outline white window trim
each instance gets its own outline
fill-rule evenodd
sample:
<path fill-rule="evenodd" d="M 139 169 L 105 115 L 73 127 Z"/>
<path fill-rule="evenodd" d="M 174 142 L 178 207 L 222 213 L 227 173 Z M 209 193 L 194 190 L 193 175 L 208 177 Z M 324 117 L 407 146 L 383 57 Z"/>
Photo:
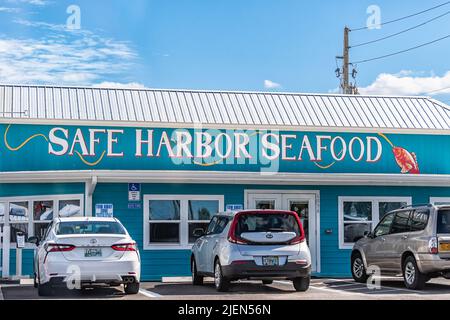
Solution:
<path fill-rule="evenodd" d="M 449 203 L 450 205 L 450 197 L 430 197 L 430 202 L 431 204 L 440 203 Z"/>
<path fill-rule="evenodd" d="M 34 223 L 45 223 L 43 222 L 35 222 L 33 216 L 33 201 L 53 201 L 54 210 L 59 211 L 59 202 L 69 200 L 76 200 L 80 201 L 81 215 L 84 216 L 84 194 L 61 194 L 59 195 L 49 195 L 27 196 L 5 197 L 0 197 L 0 203 L 4 203 L 6 206 L 4 221 L 0 223 L 2 225 L 11 225 L 11 221 L 9 221 L 9 204 L 13 202 L 28 202 L 28 221 L 19 222 L 12 222 L 12 224 L 28 224 L 28 236 L 34 236 Z M 27 243 L 25 249 L 34 249 L 34 245 Z M 10 243 L 10 248 L 16 248 L 16 243 Z M 0 247 L 2 244 L 1 239 L 0 241 Z M 49 224 L 53 221 L 48 221 Z"/>
<path fill-rule="evenodd" d="M 342 196 L 338 198 L 338 221 L 339 243 L 339 249 L 343 249 L 345 250 L 353 248 L 354 243 L 344 243 L 344 210 L 343 203 L 351 201 L 360 202 L 372 202 L 372 230 L 378 224 L 379 220 L 379 202 L 404 202 L 408 205 L 412 205 L 412 197 L 391 197 L 363 196 Z M 369 221 L 366 222 L 369 223 Z"/>
<path fill-rule="evenodd" d="M 219 201 L 219 212 L 224 212 L 224 195 L 143 195 L 144 214 L 143 225 L 144 238 L 143 249 L 146 250 L 190 250 L 193 245 L 188 243 L 188 222 L 200 222 L 196 220 L 188 220 L 188 209 L 187 204 L 189 200 L 202 200 Z M 151 200 L 180 200 L 180 219 L 178 223 L 180 224 L 180 244 L 149 244 L 149 227 L 150 223 L 149 218 L 149 209 L 148 202 Z M 207 221 L 199 221 L 203 223 Z"/>

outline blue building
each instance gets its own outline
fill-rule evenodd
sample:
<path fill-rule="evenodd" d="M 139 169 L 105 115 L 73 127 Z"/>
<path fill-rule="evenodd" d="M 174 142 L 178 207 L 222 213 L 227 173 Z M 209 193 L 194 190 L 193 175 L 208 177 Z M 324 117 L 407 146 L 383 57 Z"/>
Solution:
<path fill-rule="evenodd" d="M 313 258 L 313 272 L 320 276 L 348 276 L 350 250 L 354 241 L 372 228 L 386 212 L 404 205 L 415 203 L 450 202 L 450 107 L 428 97 L 353 96 L 317 94 L 189 91 L 185 90 L 136 90 L 2 85 L 0 89 L 0 227 L 10 226 L 9 271 L 13 276 L 16 265 L 16 232 L 41 236 L 52 219 L 57 216 L 90 216 L 110 214 L 120 219 L 137 242 L 141 251 L 143 280 L 159 280 L 163 277 L 190 275 L 189 260 L 193 229 L 206 226 L 211 214 L 231 207 L 287 209 L 297 211 L 305 227 Z M 23 274 L 32 274 L 33 246 L 27 245 L 22 255 Z"/>

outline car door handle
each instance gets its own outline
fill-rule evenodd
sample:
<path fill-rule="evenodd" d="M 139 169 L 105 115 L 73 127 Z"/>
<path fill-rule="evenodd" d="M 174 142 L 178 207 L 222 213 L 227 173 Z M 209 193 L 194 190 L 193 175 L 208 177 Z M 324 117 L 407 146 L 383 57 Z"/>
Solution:
<path fill-rule="evenodd" d="M 380 240 L 384 242 L 386 239 L 383 237 L 381 237 Z"/>
<path fill-rule="evenodd" d="M 403 241 L 404 240 L 408 239 L 408 235 L 403 235 L 405 236 L 402 236 Z"/>

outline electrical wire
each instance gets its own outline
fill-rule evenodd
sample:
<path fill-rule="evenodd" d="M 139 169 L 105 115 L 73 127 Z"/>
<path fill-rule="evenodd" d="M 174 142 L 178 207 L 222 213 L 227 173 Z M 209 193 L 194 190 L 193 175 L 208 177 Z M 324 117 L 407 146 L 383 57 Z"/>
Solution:
<path fill-rule="evenodd" d="M 427 92 L 428 94 L 433 93 L 444 91 L 450 89 L 450 85 L 449 87 L 446 87 L 439 89 Z"/>
<path fill-rule="evenodd" d="M 354 48 L 374 43 L 391 38 L 407 32 L 418 28 L 438 19 L 447 15 L 450 14 L 450 11 L 445 12 L 445 13 L 428 20 L 422 23 L 409 28 L 393 34 L 377 39 L 374 40 L 361 43 L 348 47 L 350 48 Z"/>
<path fill-rule="evenodd" d="M 416 13 L 412 14 L 399 18 L 382 23 L 376 26 L 382 26 L 397 22 L 403 20 L 422 14 L 433 10 L 439 8 L 448 4 L 450 4 L 450 0 L 446 2 L 441 4 Z M 368 26 L 363 27 L 354 29 L 350 29 L 350 31 L 357 31 L 369 29 L 369 26 Z"/>
<path fill-rule="evenodd" d="M 392 53 L 368 59 L 352 62 L 352 64 L 359 64 L 382 59 L 400 54 L 407 52 L 436 43 L 437 42 L 450 38 L 450 34 L 448 35 L 422 44 L 407 49 Z"/>

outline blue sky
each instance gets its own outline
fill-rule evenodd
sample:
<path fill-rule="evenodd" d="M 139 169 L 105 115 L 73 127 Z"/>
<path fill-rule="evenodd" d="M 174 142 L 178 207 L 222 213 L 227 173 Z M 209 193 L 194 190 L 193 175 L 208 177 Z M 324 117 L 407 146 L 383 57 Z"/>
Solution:
<path fill-rule="evenodd" d="M 409 0 L 391 1 L 383 0 L 317 1 L 285 0 L 92 0 L 69 1 L 61 0 L 0 0 L 0 83 L 22 83 L 112 86 L 143 86 L 157 88 L 177 88 L 200 89 L 314 92 L 329 92 L 337 89 L 338 83 L 334 73 L 336 66 L 335 56 L 342 54 L 342 36 L 344 24 L 353 28 L 364 26 L 368 17 L 367 8 L 372 4 L 381 8 L 381 23 L 440 4 L 446 0 Z M 363 94 L 429 94 L 443 101 L 450 102 L 450 89 L 433 92 L 450 86 L 450 38 L 438 43 L 394 57 L 358 65 L 357 82 Z M 370 58 L 415 46 L 450 34 L 450 14 L 420 28 L 385 41 L 351 50 L 351 61 Z M 450 4 L 412 18 L 384 26 L 378 30 L 351 32 L 351 44 L 379 38 L 413 26 L 450 10 Z M 66 28 L 67 8 L 74 3 L 81 9 L 81 29 L 71 31 Z"/>

